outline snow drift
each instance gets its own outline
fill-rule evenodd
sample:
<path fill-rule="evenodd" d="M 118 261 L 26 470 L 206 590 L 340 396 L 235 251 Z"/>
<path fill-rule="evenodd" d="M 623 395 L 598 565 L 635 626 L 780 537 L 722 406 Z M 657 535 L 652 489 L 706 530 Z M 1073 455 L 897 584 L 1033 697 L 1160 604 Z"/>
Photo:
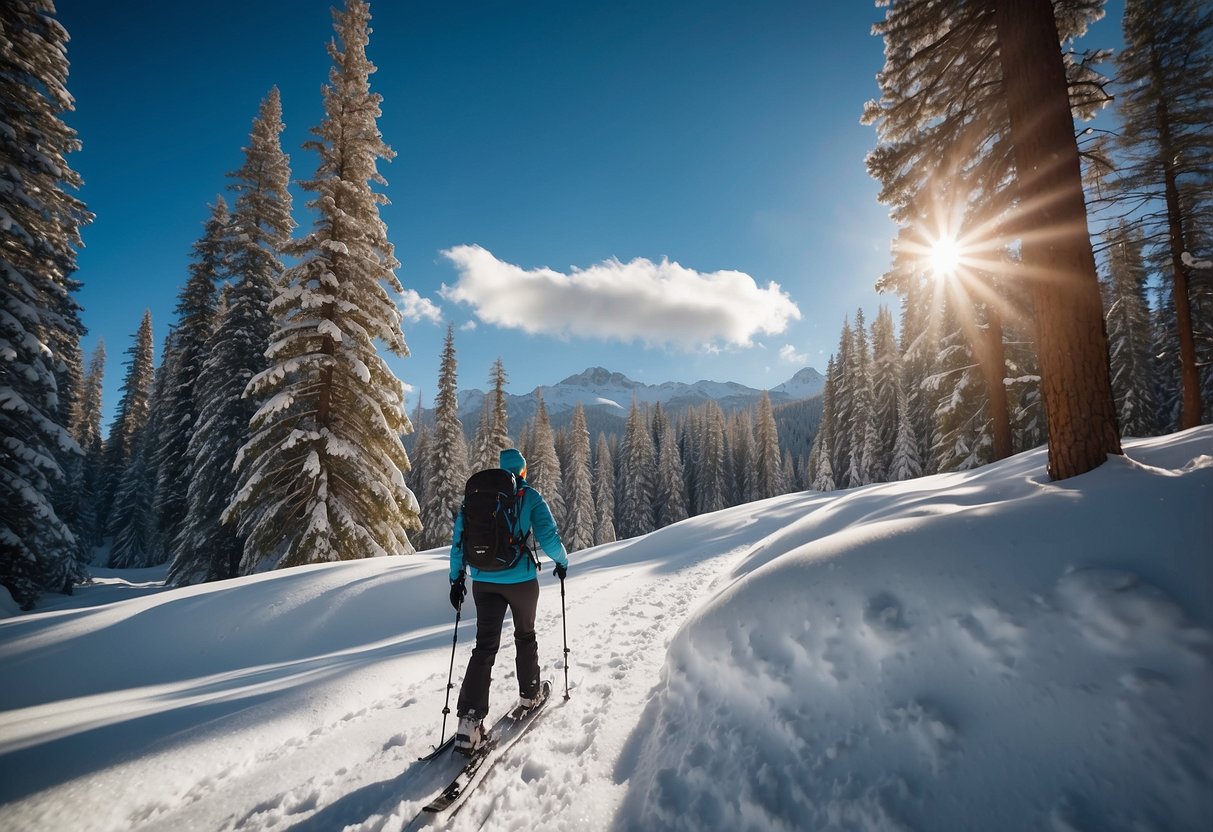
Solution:
<path fill-rule="evenodd" d="M 478 788 L 452 829 L 1203 829 L 1213 809 L 1213 427 L 1126 444 L 1128 455 L 1074 480 L 1048 483 L 1041 449 L 978 470 L 826 494 L 793 494 L 692 519 L 647 536 L 574 554 L 567 589 L 571 692 Z M 0 826 L 6 829 L 398 829 L 408 824 L 442 779 L 441 768 L 415 762 L 438 737 L 451 640 L 443 550 L 420 555 L 303 568 L 179 590 L 164 590 L 144 574 L 109 573 L 95 586 L 0 623 Z M 560 595 L 547 575 L 538 619 L 541 654 L 562 692 Z M 493 715 L 512 704 L 512 657 L 508 645 L 498 659 Z M 471 627 L 464 625 L 455 664 L 457 682 L 470 650 Z"/>

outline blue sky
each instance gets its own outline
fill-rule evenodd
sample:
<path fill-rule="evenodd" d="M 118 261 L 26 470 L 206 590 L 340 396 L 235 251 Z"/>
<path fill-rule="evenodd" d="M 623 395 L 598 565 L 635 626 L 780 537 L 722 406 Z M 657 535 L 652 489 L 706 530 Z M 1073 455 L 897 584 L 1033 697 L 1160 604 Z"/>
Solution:
<path fill-rule="evenodd" d="M 710 379 L 770 388 L 808 364 L 823 371 L 845 315 L 897 301 L 871 289 L 886 265 L 893 228 L 862 165 L 876 135 L 857 121 L 864 101 L 876 96 L 883 45 L 869 30 L 884 11 L 862 0 L 817 5 L 800 0 L 599 2 L 373 2 L 370 58 L 379 67 L 371 86 L 384 97 L 380 130 L 398 158 L 381 166 L 391 203 L 382 212 L 415 313 L 404 326 L 412 357 L 392 363 L 399 377 L 430 403 L 447 323 L 455 325 L 461 388 L 486 386 L 491 362 L 501 356 L 516 394 L 599 364 L 646 382 Z M 57 0 L 58 16 L 69 32 L 70 88 L 78 107 L 68 118 L 85 146 L 70 160 L 87 182 L 81 196 L 96 215 L 79 258 L 87 351 L 103 336 L 108 348 L 106 413 L 116 406 L 124 352 L 146 307 L 153 312 L 158 350 L 210 204 L 239 164 L 259 102 L 273 84 L 281 88 L 286 128 L 283 139 L 296 180 L 313 174 L 316 158 L 299 147 L 319 120 L 332 30 L 327 0 L 97 3 L 93 0 Z M 296 220 L 308 225 L 303 194 L 296 189 Z"/>

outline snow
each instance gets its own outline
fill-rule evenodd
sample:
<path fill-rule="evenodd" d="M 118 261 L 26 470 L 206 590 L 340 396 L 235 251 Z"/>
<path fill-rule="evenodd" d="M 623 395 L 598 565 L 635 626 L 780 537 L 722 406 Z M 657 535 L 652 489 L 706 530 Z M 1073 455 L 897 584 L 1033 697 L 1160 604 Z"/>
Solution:
<path fill-rule="evenodd" d="M 836 492 L 791 494 L 698 517 L 644 536 L 574 553 L 566 585 L 571 699 L 554 701 L 538 726 L 507 755 L 448 826 L 454 829 L 1049 829 L 1060 830 L 1205 829 L 1213 808 L 1213 426 L 1126 444 L 1127 455 L 1071 481 L 1048 482 L 1043 448 L 976 470 Z M 0 827 L 7 829 L 395 830 L 404 827 L 451 773 L 451 761 L 415 762 L 439 738 L 454 617 L 447 600 L 445 549 L 420 554 L 290 569 L 194 587 L 165 590 L 154 571 L 107 571 L 72 597 L 48 596 L 33 613 L 0 620 Z M 541 659 L 562 695 L 560 586 L 545 574 L 538 619 Z M 498 660 L 491 717 L 509 707 L 514 694 L 513 649 L 507 636 Z M 475 632 L 469 609 L 459 632 L 454 677 L 461 677 Z"/>

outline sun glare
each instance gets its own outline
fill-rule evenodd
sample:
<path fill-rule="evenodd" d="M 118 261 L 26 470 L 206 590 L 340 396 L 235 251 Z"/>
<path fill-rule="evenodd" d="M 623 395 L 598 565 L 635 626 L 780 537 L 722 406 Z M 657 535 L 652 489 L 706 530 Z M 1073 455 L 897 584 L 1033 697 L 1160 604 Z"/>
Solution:
<path fill-rule="evenodd" d="M 954 276 L 960 265 L 960 247 L 958 242 L 954 237 L 944 236 L 934 241 L 931 245 L 928 256 L 931 270 L 937 278 L 949 278 Z"/>

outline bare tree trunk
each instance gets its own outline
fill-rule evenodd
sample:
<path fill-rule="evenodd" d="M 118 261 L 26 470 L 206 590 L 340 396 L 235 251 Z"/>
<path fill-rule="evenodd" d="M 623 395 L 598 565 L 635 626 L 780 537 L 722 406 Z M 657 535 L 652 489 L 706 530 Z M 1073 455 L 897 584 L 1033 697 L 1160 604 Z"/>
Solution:
<path fill-rule="evenodd" d="M 1021 256 L 1034 298 L 1038 328 L 1042 393 L 1048 428 L 1048 474 L 1054 479 L 1065 479 L 1101 466 L 1109 453 L 1121 453 L 1108 361 L 1107 340 L 1094 258 L 1090 243 L 1078 155 L 1058 34 L 1050 0 L 995 0 L 995 21 L 1019 183 Z"/>
<path fill-rule="evenodd" d="M 1172 290 L 1179 344 L 1182 391 L 1182 410 L 1180 428 L 1186 429 L 1200 425 L 1202 408 L 1199 371 L 1197 362 L 1186 267 L 1182 260 L 1184 245 L 1179 197 L 1172 146 L 1171 121 L 1164 94 L 1157 97 L 1156 113 L 1168 222 L 1168 233 L 1173 285 Z M 1151 59 L 1156 85 L 1163 89 L 1158 57 L 1154 46 L 1151 46 Z"/>

